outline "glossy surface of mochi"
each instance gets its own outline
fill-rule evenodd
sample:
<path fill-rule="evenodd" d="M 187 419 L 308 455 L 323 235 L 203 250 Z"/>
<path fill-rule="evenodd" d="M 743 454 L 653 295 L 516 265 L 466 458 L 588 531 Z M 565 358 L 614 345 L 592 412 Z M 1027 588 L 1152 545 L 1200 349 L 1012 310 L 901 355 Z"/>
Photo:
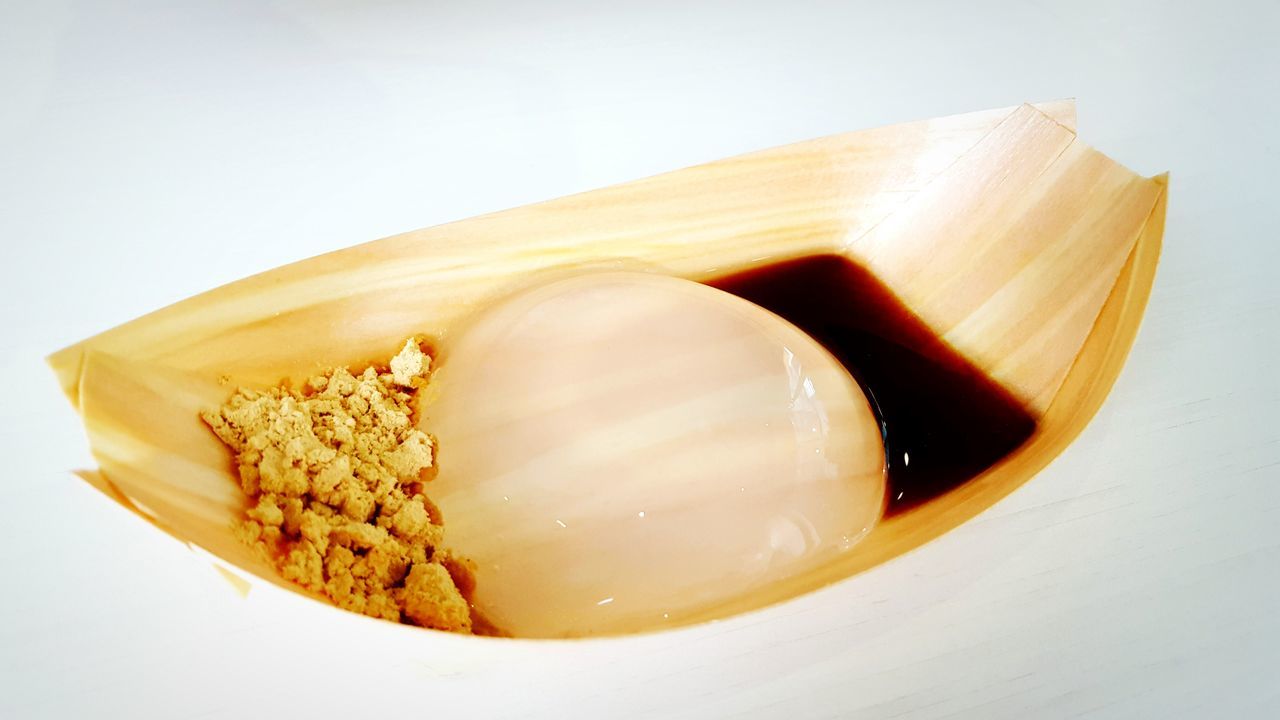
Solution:
<path fill-rule="evenodd" d="M 749 302 L 691 281 L 637 273 L 599 273 L 557 281 L 519 294 L 485 311 L 440 347 L 440 364 L 422 407 L 422 425 L 437 438 L 439 475 L 429 489 L 445 516 L 448 545 L 477 562 L 476 606 L 498 627 L 516 637 L 555 637 L 632 632 L 661 628 L 817 566 L 846 551 L 871 529 L 884 508 L 884 457 L 879 428 L 861 389 L 825 349 L 788 323 Z"/>

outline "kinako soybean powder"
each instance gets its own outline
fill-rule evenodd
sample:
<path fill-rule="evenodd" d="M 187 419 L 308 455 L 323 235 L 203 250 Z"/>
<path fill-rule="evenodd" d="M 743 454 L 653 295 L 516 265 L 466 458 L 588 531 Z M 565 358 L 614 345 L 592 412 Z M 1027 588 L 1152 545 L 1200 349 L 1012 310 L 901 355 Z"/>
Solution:
<path fill-rule="evenodd" d="M 473 632 L 471 608 L 463 593 L 469 593 L 473 584 L 470 564 L 441 547 L 443 529 L 440 513 L 424 494 L 425 472 L 434 465 L 432 439 L 413 425 L 411 405 L 415 391 L 425 383 L 431 360 L 413 339 L 389 362 L 389 373 L 371 367 L 356 375 L 341 367 L 309 379 L 301 391 L 280 387 L 264 391 L 240 389 L 219 410 L 202 412 L 202 419 L 233 451 L 241 485 L 252 504 L 238 530 L 242 539 L 263 554 L 285 578 L 331 599 L 337 606 L 371 616 L 449 631 Z"/>

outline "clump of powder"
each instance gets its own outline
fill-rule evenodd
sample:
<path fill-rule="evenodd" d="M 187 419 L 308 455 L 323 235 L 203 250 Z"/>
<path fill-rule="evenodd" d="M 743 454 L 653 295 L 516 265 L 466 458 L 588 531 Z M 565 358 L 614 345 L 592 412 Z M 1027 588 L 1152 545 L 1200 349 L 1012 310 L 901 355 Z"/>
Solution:
<path fill-rule="evenodd" d="M 433 440 L 413 425 L 411 403 L 415 390 L 425 383 L 431 360 L 412 339 L 389 363 L 390 373 L 368 368 L 357 376 L 342 367 L 310 379 L 302 392 L 282 387 L 264 391 L 240 389 L 220 410 L 201 413 L 205 422 L 234 452 L 241 485 L 253 504 L 238 530 L 243 540 L 260 550 L 286 578 L 330 598 L 338 606 L 371 616 L 456 632 L 472 632 L 471 608 L 458 587 L 470 588 L 470 565 L 441 547 L 443 529 L 439 512 L 424 494 L 424 472 L 433 465 Z"/>

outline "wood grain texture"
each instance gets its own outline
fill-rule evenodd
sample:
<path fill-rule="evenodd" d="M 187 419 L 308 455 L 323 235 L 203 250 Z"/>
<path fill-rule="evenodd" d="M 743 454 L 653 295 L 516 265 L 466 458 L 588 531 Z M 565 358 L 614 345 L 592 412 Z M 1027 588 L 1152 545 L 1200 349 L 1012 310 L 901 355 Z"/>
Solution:
<path fill-rule="evenodd" d="M 1140 326 L 1160 256 L 1166 210 L 1166 194 L 1162 191 L 1144 223 L 1132 250 L 1080 350 L 1075 362 L 1063 379 L 1058 395 L 1047 409 L 1033 437 L 1024 446 L 981 475 L 939 499 L 882 522 L 853 553 L 802 578 L 795 579 L 791 588 L 776 588 L 751 599 L 751 603 L 737 603 L 718 608 L 690 621 L 705 620 L 781 601 L 794 594 L 794 585 L 811 589 L 829 585 L 911 551 L 970 520 L 1021 486 L 1057 457 L 1081 433 L 1102 404 L 1120 372 Z M 1163 189 L 1168 179 L 1162 176 L 1153 181 Z"/>
<path fill-rule="evenodd" d="M 465 327 L 469 313 L 514 290 L 588 269 L 625 268 L 694 279 L 810 252 L 841 252 L 869 267 L 939 334 L 1026 402 L 1042 421 L 1033 440 L 988 472 L 952 493 L 875 528 L 861 544 L 814 569 L 671 619 L 672 624 L 689 624 L 759 608 L 813 590 L 908 552 L 984 510 L 1044 467 L 1084 428 L 1113 379 L 1140 320 L 1163 228 L 1163 181 L 1139 178 L 1077 140 L 1067 123 L 1072 114 L 1055 105 L 1058 117 L 1027 106 L 860 132 L 769 150 L 571 197 L 397 236 L 284 267 L 193 298 L 66 349 L 49 360 L 84 416 L 90 443 L 107 479 L 137 512 L 234 569 L 292 590 L 234 540 L 229 528 L 244 510 L 225 453 L 197 421 L 198 411 L 219 404 L 228 384 L 263 384 L 302 375 L 324 365 L 361 363 L 389 353 L 408 335 L 428 335 L 447 359 L 451 334 Z"/>
<path fill-rule="evenodd" d="M 288 375 L 304 375 L 318 367 L 366 362 L 391 353 L 399 339 L 417 333 L 440 337 L 473 310 L 540 277 L 584 267 L 649 270 L 688 277 L 698 277 L 783 256 L 828 249 L 875 226 L 985 136 L 1013 109 L 1007 108 L 849 133 L 744 155 L 612 187 L 387 238 L 285 266 L 185 300 L 60 351 L 49 360 L 74 403 L 83 352 L 92 349 L 214 376 L 229 374 L 244 382 L 269 383 Z M 1044 103 L 1043 110 L 1067 127 L 1074 125 L 1074 102 Z"/>
<path fill-rule="evenodd" d="M 904 207 L 864 235 L 850 239 L 847 253 L 873 270 L 938 333 L 1041 415 L 1047 409 L 1075 358 L 1136 239 L 1162 190 L 1158 183 L 1137 176 L 1076 139 L 1075 135 L 1046 115 L 1026 105 L 1014 112 Z"/>

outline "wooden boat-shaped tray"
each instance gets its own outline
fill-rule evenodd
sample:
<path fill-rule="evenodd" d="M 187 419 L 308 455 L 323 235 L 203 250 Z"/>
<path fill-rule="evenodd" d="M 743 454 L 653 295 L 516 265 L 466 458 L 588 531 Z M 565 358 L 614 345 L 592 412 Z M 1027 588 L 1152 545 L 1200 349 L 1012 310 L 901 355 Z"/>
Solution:
<path fill-rule="evenodd" d="M 912 550 L 980 513 L 1031 478 L 1075 438 L 1105 400 L 1137 333 L 1160 253 L 1165 210 L 1166 180 L 1138 176 L 1076 139 L 1074 103 L 1065 101 L 980 112 L 851 133 L 770 149 L 594 191 L 390 237 L 285 266 L 190 298 L 59 351 L 48 360 L 84 421 L 99 470 L 80 474 L 114 500 L 244 579 L 269 582 L 302 594 L 235 539 L 231 527 L 246 507 L 222 446 L 198 420 L 198 410 L 222 403 L 231 384 L 262 385 L 306 377 L 322 366 L 361 365 L 391 355 L 404 338 L 417 334 L 444 343 L 462 320 L 497 297 L 548 278 L 599 268 L 633 269 L 699 280 L 796 256 L 838 252 L 872 271 L 937 334 L 1015 396 L 1039 421 L 1029 442 L 977 478 L 931 502 L 882 522 L 854 551 L 823 567 L 722 606 L 672 620 L 683 625 L 759 608 L 832 583 Z"/>

